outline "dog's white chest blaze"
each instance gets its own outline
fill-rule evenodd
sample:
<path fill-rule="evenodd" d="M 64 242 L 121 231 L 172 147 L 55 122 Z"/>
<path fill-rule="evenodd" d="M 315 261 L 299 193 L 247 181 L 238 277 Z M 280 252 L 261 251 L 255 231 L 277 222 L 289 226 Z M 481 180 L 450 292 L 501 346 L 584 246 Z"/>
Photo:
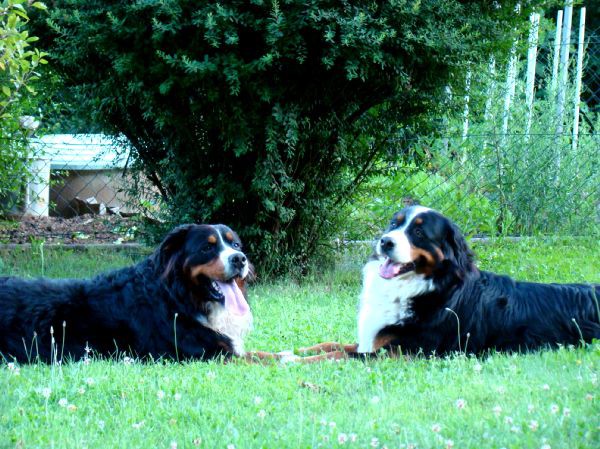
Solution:
<path fill-rule="evenodd" d="M 251 312 L 241 315 L 237 315 L 229 311 L 220 304 L 214 303 L 210 303 L 207 316 L 201 315 L 197 317 L 198 321 L 205 326 L 230 338 L 232 342 L 234 353 L 239 356 L 245 355 L 244 342 L 244 338 L 252 328 L 253 320 L 253 316 Z"/>
<path fill-rule="evenodd" d="M 433 284 L 431 280 L 426 280 L 423 275 L 416 274 L 413 272 L 390 279 L 384 279 L 379 274 L 379 268 L 384 260 L 372 260 L 366 264 L 363 270 L 363 282 L 358 319 L 358 352 L 373 352 L 375 339 L 380 330 L 386 326 L 401 323 L 410 316 L 410 302 L 413 297 L 433 290 Z"/>

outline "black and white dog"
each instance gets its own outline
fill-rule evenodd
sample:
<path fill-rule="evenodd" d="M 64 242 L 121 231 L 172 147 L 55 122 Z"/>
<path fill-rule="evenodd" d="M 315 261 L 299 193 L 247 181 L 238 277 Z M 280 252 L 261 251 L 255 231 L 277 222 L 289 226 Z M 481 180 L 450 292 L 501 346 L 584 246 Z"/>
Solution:
<path fill-rule="evenodd" d="M 225 225 L 184 225 L 173 229 L 153 254 L 138 264 L 84 280 L 25 279 L 13 277 L 0 277 L 0 356 L 8 361 L 15 360 L 22 362 L 40 360 L 48 362 L 64 358 L 74 360 L 81 359 L 89 349 L 99 356 L 111 356 L 123 352 L 140 358 L 206 359 L 218 356 L 244 356 L 244 337 L 252 325 L 252 315 L 246 298 L 245 281 L 251 269 L 236 233 Z"/>
<path fill-rule="evenodd" d="M 600 286 L 579 284 L 545 284 L 516 281 L 508 277 L 479 270 L 474 263 L 474 256 L 456 225 L 436 211 L 420 206 L 411 206 L 395 214 L 389 226 L 376 245 L 375 253 L 363 268 L 363 282 L 358 319 L 358 344 L 345 346 L 334 343 L 324 343 L 304 350 L 329 352 L 328 358 L 363 357 L 384 348 L 393 353 L 447 354 L 456 351 L 480 353 L 490 350 L 507 351 L 524 351 L 559 345 L 577 344 L 582 340 L 587 342 L 600 337 Z"/>

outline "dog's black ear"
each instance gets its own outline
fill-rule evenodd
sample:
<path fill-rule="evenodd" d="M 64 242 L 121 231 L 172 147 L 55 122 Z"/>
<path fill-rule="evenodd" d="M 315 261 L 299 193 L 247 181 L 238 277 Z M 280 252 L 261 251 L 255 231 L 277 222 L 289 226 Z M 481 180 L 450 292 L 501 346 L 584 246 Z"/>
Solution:
<path fill-rule="evenodd" d="M 181 225 L 173 229 L 163 240 L 155 254 L 155 259 L 157 263 L 157 267 L 162 273 L 163 277 L 167 277 L 174 267 L 176 261 L 177 255 L 183 247 L 188 234 L 190 230 L 194 225 L 190 224 Z"/>
<path fill-rule="evenodd" d="M 469 272 L 474 270 L 473 259 L 474 261 L 474 254 L 467 244 L 466 240 L 459 229 L 455 224 L 448 220 L 446 228 L 446 235 L 445 244 L 446 248 L 442 248 L 447 259 L 450 260 L 455 267 L 456 273 L 461 279 Z"/>

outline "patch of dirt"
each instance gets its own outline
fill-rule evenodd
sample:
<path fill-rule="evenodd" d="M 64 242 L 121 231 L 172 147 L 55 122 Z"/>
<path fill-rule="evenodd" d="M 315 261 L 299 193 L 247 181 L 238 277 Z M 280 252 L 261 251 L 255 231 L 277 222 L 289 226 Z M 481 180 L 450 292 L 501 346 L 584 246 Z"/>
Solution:
<path fill-rule="evenodd" d="M 86 214 L 72 218 L 52 217 L 42 217 L 24 216 L 18 221 L 8 221 L 0 222 L 0 243 L 11 243 L 15 244 L 40 242 L 49 243 L 78 244 L 113 244 L 138 242 L 138 223 L 135 218 L 116 215 L 98 215 Z"/>

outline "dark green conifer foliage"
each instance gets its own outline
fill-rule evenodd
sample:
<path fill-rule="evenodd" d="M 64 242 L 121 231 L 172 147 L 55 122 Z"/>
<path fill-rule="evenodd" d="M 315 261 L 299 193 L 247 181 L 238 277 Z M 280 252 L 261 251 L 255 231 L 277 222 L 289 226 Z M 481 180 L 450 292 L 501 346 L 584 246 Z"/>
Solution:
<path fill-rule="evenodd" d="M 373 162 L 388 148 L 391 134 L 434 113 L 450 77 L 467 62 L 488 56 L 490 47 L 507 42 L 507 31 L 515 26 L 514 2 L 437 0 L 343 1 L 334 0 L 244 1 L 150 0 L 126 1 L 63 0 L 49 3 L 50 15 L 46 36 L 54 39 L 50 48 L 54 63 L 94 119 L 105 131 L 124 134 L 132 143 L 143 170 L 158 187 L 169 207 L 165 217 L 173 224 L 187 221 L 224 222 L 240 232 L 262 272 L 302 271 L 317 249 L 339 225 L 339 208 L 355 188 L 370 172 Z"/>

